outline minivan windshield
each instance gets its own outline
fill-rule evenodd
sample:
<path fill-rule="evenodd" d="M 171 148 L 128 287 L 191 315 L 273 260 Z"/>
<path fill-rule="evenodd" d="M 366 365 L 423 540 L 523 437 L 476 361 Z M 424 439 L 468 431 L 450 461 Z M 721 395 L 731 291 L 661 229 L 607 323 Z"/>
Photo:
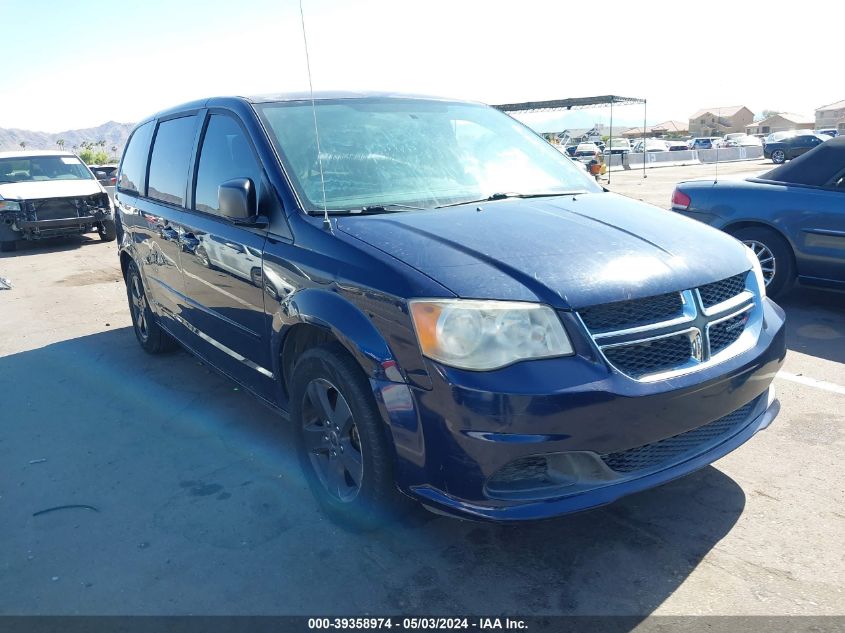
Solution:
<path fill-rule="evenodd" d="M 422 208 L 443 206 L 507 194 L 530 196 L 602 191 L 598 185 L 550 144 L 520 123 L 493 108 L 476 104 L 402 98 L 316 100 L 314 113 L 310 101 L 258 103 L 257 107 L 307 212 L 323 210 L 323 197 L 314 121 L 316 114 L 326 205 L 329 210 L 356 210 L 393 205 L 390 211 L 405 211 L 403 205 Z"/>
<path fill-rule="evenodd" d="M 94 179 L 91 173 L 79 159 L 74 156 L 26 156 L 24 157 L 10 157 L 0 158 L 0 183 L 24 182 L 56 180 L 89 180 Z"/>

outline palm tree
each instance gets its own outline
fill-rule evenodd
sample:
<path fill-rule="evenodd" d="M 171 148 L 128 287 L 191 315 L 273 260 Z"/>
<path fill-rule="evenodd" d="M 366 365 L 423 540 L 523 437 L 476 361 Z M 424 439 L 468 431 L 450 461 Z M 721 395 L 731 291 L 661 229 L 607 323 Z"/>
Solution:
<path fill-rule="evenodd" d="M 65 141 L 66 140 L 59 138 L 56 142 L 58 147 L 62 150 L 64 149 Z"/>
<path fill-rule="evenodd" d="M 22 141 L 20 143 L 20 147 L 25 150 L 26 146 L 26 142 Z"/>

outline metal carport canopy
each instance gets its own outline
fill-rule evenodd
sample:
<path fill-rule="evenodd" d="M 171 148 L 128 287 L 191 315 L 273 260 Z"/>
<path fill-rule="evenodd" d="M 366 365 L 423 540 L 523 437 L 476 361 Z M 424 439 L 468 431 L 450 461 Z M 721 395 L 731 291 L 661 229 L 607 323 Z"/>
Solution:
<path fill-rule="evenodd" d="M 583 97 L 555 100 L 494 105 L 493 107 L 504 112 L 537 112 L 579 109 L 593 107 L 610 106 L 610 138 L 613 138 L 613 105 L 620 105 L 643 104 L 644 108 L 643 139 L 643 151 L 644 155 L 643 166 L 643 177 L 646 178 L 645 169 L 646 165 L 645 156 L 645 130 L 647 126 L 646 99 L 631 97 L 624 97 L 616 95 L 602 95 L 604 96 Z M 608 169 L 608 184 L 610 184 L 610 173 Z"/>
<path fill-rule="evenodd" d="M 646 99 L 613 95 L 603 95 L 603 96 L 571 98 L 565 99 L 504 104 L 492 106 L 506 112 L 536 112 L 558 110 L 566 110 L 613 105 L 646 104 Z"/>

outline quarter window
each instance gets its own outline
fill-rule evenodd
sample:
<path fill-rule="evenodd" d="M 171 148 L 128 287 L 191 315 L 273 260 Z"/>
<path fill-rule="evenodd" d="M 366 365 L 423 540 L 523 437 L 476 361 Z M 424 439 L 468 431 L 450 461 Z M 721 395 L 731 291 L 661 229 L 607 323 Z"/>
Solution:
<path fill-rule="evenodd" d="M 196 181 L 195 210 L 208 213 L 219 213 L 218 188 L 223 182 L 236 178 L 250 178 L 257 189 L 261 183 L 261 170 L 252 151 L 250 144 L 239 124 L 231 116 L 214 114 L 210 118 L 202 144 Z"/>
<path fill-rule="evenodd" d="M 150 163 L 148 182 L 148 196 L 161 201 L 181 206 L 184 201 L 189 163 L 194 141 L 196 116 L 187 116 L 160 122 L 155 138 Z"/>
<path fill-rule="evenodd" d="M 120 167 L 120 173 L 117 186 L 119 190 L 138 194 L 143 181 L 143 177 L 147 162 L 150 138 L 155 123 L 151 121 L 136 129 L 131 138 L 124 153 Z"/>

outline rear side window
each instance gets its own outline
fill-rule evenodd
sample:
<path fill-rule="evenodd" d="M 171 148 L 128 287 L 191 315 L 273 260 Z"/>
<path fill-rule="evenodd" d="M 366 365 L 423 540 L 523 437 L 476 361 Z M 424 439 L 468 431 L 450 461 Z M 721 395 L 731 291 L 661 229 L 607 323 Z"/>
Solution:
<path fill-rule="evenodd" d="M 250 178 L 256 190 L 261 186 L 261 169 L 253 153 L 249 142 L 239 124 L 231 116 L 214 114 L 210 118 L 202 144 L 196 182 L 195 207 L 198 211 L 209 213 L 219 213 L 218 188 L 221 183 L 234 178 Z"/>
<path fill-rule="evenodd" d="M 135 130 L 124 153 L 120 168 L 120 174 L 118 184 L 118 190 L 139 194 L 146 166 L 151 134 L 155 123 L 151 121 L 141 126 Z"/>
<path fill-rule="evenodd" d="M 175 205 L 183 205 L 186 188 L 189 163 L 194 142 L 196 115 L 161 121 L 153 143 L 148 179 L 148 197 Z"/>

